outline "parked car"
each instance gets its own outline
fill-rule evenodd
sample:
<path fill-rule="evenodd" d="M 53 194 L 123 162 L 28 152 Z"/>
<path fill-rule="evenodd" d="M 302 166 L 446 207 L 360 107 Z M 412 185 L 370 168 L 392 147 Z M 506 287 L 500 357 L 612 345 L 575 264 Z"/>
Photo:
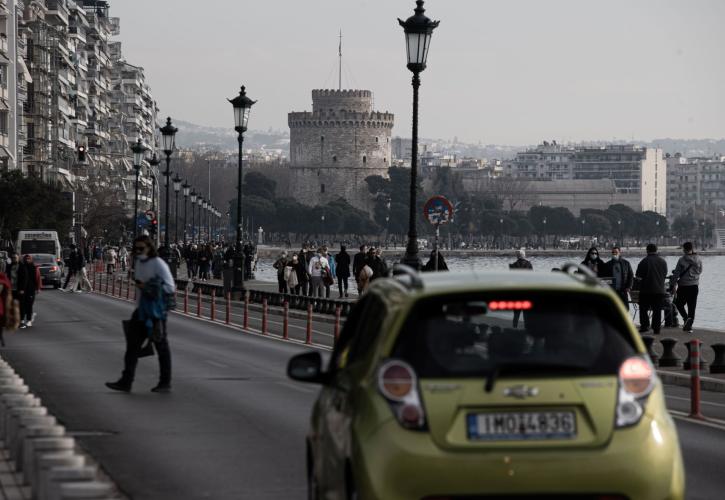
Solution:
<path fill-rule="evenodd" d="M 32 254 L 34 263 L 39 267 L 43 286 L 52 285 L 55 289 L 60 288 L 62 277 L 62 269 L 56 259 L 56 256 L 51 254 Z"/>
<path fill-rule="evenodd" d="M 375 280 L 351 312 L 325 369 L 319 350 L 292 357 L 287 374 L 294 380 L 320 384 L 322 389 L 314 405 L 307 440 L 308 498 L 367 499 L 562 498 L 635 500 L 684 498 L 684 468 L 675 425 L 666 410 L 662 385 L 646 353 L 645 346 L 617 296 L 588 270 L 570 263 L 561 272 L 431 273 L 420 275 L 411 271 L 397 277 Z"/>

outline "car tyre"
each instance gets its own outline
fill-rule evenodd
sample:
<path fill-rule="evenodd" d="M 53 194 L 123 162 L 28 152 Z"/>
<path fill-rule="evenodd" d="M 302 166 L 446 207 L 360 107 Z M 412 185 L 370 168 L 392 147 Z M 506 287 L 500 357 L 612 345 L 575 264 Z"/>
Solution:
<path fill-rule="evenodd" d="M 54 290 L 55 289 L 59 289 L 61 285 L 60 281 L 57 281 L 53 283 Z"/>
<path fill-rule="evenodd" d="M 355 485 L 350 464 L 349 465 L 349 461 L 346 466 L 345 482 L 346 496 L 346 500 L 359 500 L 360 498 L 359 494 Z"/>

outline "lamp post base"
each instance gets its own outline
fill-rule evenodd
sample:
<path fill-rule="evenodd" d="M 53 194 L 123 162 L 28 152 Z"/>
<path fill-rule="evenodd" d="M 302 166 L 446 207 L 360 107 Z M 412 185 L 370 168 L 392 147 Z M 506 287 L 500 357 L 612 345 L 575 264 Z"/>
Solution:
<path fill-rule="evenodd" d="M 401 263 L 418 271 L 422 270 L 422 263 L 417 253 L 411 253 L 407 250 L 401 262 Z"/>
<path fill-rule="evenodd" d="M 241 251 L 237 251 L 234 255 L 233 260 L 233 275 L 232 292 L 240 292 L 243 294 L 245 290 L 244 281 L 244 274 L 245 256 Z"/>

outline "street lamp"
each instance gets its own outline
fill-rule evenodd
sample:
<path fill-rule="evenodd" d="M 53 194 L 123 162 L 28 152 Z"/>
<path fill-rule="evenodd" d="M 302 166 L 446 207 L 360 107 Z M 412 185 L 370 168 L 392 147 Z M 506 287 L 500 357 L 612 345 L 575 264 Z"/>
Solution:
<path fill-rule="evenodd" d="M 166 125 L 160 128 L 162 136 L 163 148 L 166 158 L 166 168 L 164 173 L 166 192 L 164 222 L 164 246 L 161 253 L 161 257 L 170 265 L 172 276 L 176 277 L 176 262 L 170 262 L 170 251 L 168 238 L 169 224 L 169 193 L 170 159 L 175 146 L 175 136 L 178 129 L 172 125 L 171 118 L 167 117 Z"/>
<path fill-rule="evenodd" d="M 243 135 L 247 128 L 252 105 L 256 102 L 246 96 L 245 86 L 242 86 L 239 95 L 233 99 L 227 100 L 232 104 L 234 112 L 235 130 L 238 134 L 238 166 L 237 199 L 237 222 L 234 263 L 233 289 L 242 292 L 244 291 L 244 258 L 241 241 L 242 237 L 242 185 L 243 175 L 242 171 L 243 165 Z"/>
<path fill-rule="evenodd" d="M 182 234 L 184 246 L 187 242 L 187 210 L 188 198 L 190 194 L 190 189 L 191 187 L 186 180 L 182 186 L 184 199 L 184 205 L 183 236 Z"/>
<path fill-rule="evenodd" d="M 423 0 L 416 0 L 415 15 L 410 17 L 405 21 L 398 19 L 399 24 L 403 27 L 406 39 L 407 55 L 407 67 L 413 74 L 412 82 L 413 90 L 413 111 L 411 157 L 411 174 L 410 189 L 408 241 L 403 263 L 415 269 L 420 269 L 421 263 L 418 254 L 416 219 L 417 204 L 416 199 L 418 151 L 418 95 L 420 84 L 420 72 L 425 70 L 427 57 L 433 30 L 438 26 L 439 21 L 433 21 L 424 15 Z"/>
<path fill-rule="evenodd" d="M 620 219 L 618 219 L 617 224 L 618 224 L 618 228 L 620 239 L 620 245 L 624 246 L 624 242 L 623 241 L 621 223 L 622 225 L 622 220 Z"/>
<path fill-rule="evenodd" d="M 147 160 L 151 168 L 152 186 L 152 204 L 151 209 L 154 214 L 154 218 L 158 220 L 156 210 L 156 204 L 158 184 L 157 179 L 158 165 L 160 164 L 160 160 L 157 157 L 156 153 L 154 152 L 151 158 Z M 153 240 L 157 242 L 157 234 L 158 236 L 157 226 L 152 226 L 152 232 Z"/>
<path fill-rule="evenodd" d="M 133 166 L 135 170 L 135 196 L 133 220 L 134 228 L 134 237 L 138 237 L 138 201 L 139 179 L 140 171 L 144 158 L 144 154 L 147 149 L 143 144 L 139 137 L 136 142 L 130 147 L 133 154 Z"/>
<path fill-rule="evenodd" d="M 172 178 L 173 183 L 173 187 L 175 194 L 175 236 L 174 240 L 177 244 L 179 240 L 178 237 L 178 207 L 179 193 L 181 190 L 182 184 L 182 180 L 177 173 L 173 179 Z"/>
<path fill-rule="evenodd" d="M 194 243 L 195 241 L 195 209 L 197 197 L 197 193 L 193 189 L 190 194 L 191 209 L 192 219 L 191 231 L 192 233 L 191 238 L 191 242 Z"/>
<path fill-rule="evenodd" d="M 202 220 L 202 214 L 201 212 L 204 200 L 202 196 L 198 196 L 197 200 L 198 212 L 198 228 L 199 226 L 198 234 L 199 232 L 198 238 L 200 243 L 203 243 L 202 236 L 203 223 Z"/>
<path fill-rule="evenodd" d="M 702 244 L 701 249 L 705 251 L 706 241 L 706 220 L 703 219 L 701 222 L 702 230 Z"/>
<path fill-rule="evenodd" d="M 202 204 L 203 213 L 203 226 L 205 231 L 207 235 L 207 242 L 209 241 L 208 220 L 208 209 L 209 205 L 207 200 L 204 200 Z"/>

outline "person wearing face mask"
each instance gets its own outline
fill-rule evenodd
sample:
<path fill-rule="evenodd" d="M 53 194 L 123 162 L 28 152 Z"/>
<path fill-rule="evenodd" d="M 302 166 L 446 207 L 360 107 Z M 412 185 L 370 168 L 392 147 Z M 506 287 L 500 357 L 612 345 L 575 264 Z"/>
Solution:
<path fill-rule="evenodd" d="M 633 271 L 630 263 L 621 256 L 621 251 L 620 247 L 616 246 L 611 249 L 612 259 L 607 262 L 604 274 L 612 279 L 611 285 L 624 304 L 627 309 L 629 309 L 629 293 L 632 287 L 634 279 Z"/>
<path fill-rule="evenodd" d="M 107 382 L 106 386 L 111 389 L 130 393 L 133 382 L 139 355 L 144 342 L 150 338 L 158 355 L 160 371 L 159 383 L 150 390 L 154 392 L 166 393 L 171 391 L 171 355 L 167 337 L 166 318 L 168 307 L 167 297 L 176 292 L 175 283 L 167 263 L 159 257 L 156 249 L 150 237 L 145 235 L 137 237 L 134 243 L 134 277 L 137 289 L 136 308 L 133 313 L 132 320 L 135 324 L 132 334 L 127 336 L 127 344 L 124 359 L 124 368 L 121 378 L 115 382 Z"/>
<path fill-rule="evenodd" d="M 599 258 L 599 253 L 597 247 L 591 247 L 588 252 L 586 258 L 580 263 L 587 267 L 595 273 L 599 277 L 603 276 L 606 266 L 605 262 Z"/>

